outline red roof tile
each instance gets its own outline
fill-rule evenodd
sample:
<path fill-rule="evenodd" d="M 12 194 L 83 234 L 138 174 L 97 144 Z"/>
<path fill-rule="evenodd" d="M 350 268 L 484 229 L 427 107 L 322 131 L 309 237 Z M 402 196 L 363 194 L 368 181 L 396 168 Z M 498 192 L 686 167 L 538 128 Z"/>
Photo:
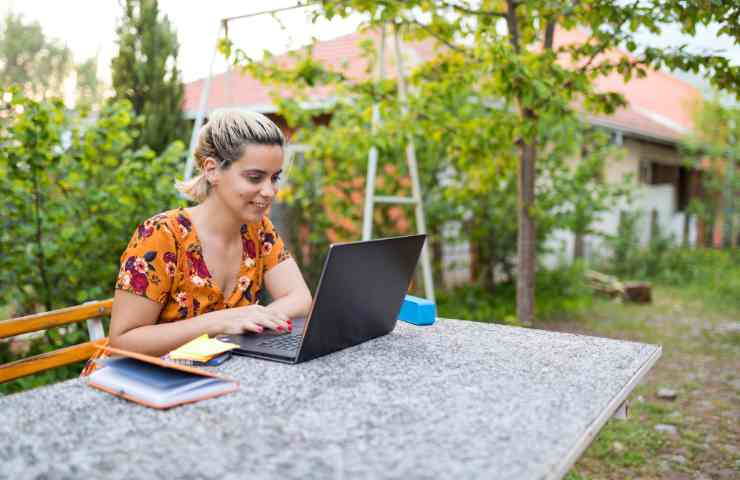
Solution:
<path fill-rule="evenodd" d="M 629 132 L 670 141 L 677 140 L 693 127 L 691 109 L 701 98 L 701 93 L 691 85 L 664 72 L 649 70 L 645 79 L 634 78 L 627 84 L 617 73 L 596 79 L 596 88 L 602 91 L 615 91 L 623 94 L 628 103 L 627 107 L 608 117 L 588 116 L 591 121 Z M 232 71 L 212 77 L 207 110 L 223 107 L 241 107 L 265 111 L 274 111 L 270 94 L 271 87 L 263 85 L 248 74 Z M 378 46 L 380 34 L 376 31 L 364 30 L 352 34 L 317 43 L 313 51 L 313 57 L 353 79 L 367 78 L 367 61 L 363 58 L 359 42 L 369 38 Z M 434 56 L 436 48 L 435 43 L 431 40 L 417 43 L 401 42 L 407 69 Z M 201 92 L 205 83 L 204 78 L 185 85 L 184 112 L 193 117 L 199 106 Z M 392 36 L 387 34 L 385 61 L 384 65 L 386 78 L 395 78 L 397 74 Z M 587 41 L 587 35 L 583 31 L 558 31 L 556 46 Z M 332 94 L 327 88 L 316 88 L 309 93 L 313 101 L 327 100 Z M 287 54 L 276 57 L 277 62 L 293 62 Z"/>

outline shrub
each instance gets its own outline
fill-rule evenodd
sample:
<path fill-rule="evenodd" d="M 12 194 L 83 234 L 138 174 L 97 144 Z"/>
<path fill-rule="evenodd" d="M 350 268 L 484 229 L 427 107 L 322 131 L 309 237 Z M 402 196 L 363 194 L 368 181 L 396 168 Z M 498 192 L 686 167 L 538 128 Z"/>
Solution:
<path fill-rule="evenodd" d="M 519 325 L 516 316 L 516 284 L 512 282 L 496 285 L 493 293 L 483 287 L 474 285 L 459 287 L 437 295 L 438 315 L 441 317 L 480 321 L 513 325 Z M 541 269 L 537 274 L 537 285 L 535 315 L 540 320 L 551 319 L 585 309 L 591 305 L 592 295 L 584 280 L 584 265 L 578 262 L 571 266 L 550 270 Z"/>
<path fill-rule="evenodd" d="M 134 149 L 131 131 L 136 121 L 127 102 L 112 103 L 104 107 L 95 118 L 86 117 L 85 112 L 68 111 L 60 100 L 38 102 L 25 97 L 16 89 L 0 90 L 0 270 L 0 308 L 0 312 L 17 316 L 54 309 L 112 296 L 119 257 L 139 222 L 158 212 L 185 204 L 177 197 L 172 177 L 184 167 L 184 146 L 178 141 L 158 156 L 148 148 Z M 49 330 L 31 343 L 29 354 L 39 353 L 88 340 L 84 324 Z M 13 391 L 76 375 L 80 366 L 70 366 L 3 385 L 0 392 Z M 4 363 L 18 358 L 7 342 L 0 342 L 0 360 Z"/>

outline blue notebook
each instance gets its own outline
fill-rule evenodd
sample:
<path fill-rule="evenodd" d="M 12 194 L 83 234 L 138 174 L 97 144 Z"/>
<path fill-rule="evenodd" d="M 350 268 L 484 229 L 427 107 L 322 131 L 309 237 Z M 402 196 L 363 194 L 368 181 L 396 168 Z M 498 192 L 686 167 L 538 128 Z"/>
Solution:
<path fill-rule="evenodd" d="M 99 366 L 88 378 L 88 385 L 106 392 L 150 407 L 164 409 L 213 397 L 234 391 L 238 388 L 238 383 L 207 371 L 181 365 L 158 358 L 108 347 L 104 347 L 103 352 L 118 357 L 102 359 L 96 362 Z"/>

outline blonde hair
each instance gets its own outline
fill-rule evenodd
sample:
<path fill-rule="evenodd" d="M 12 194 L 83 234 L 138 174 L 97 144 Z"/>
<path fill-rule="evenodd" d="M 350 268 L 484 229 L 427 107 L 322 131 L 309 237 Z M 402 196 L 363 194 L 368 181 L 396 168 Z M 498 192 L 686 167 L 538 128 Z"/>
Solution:
<path fill-rule="evenodd" d="M 209 195 L 211 188 L 203 170 L 205 160 L 209 157 L 217 161 L 220 169 L 227 169 L 235 161 L 241 158 L 247 145 L 251 144 L 284 146 L 286 142 L 285 138 L 278 126 L 267 117 L 259 113 L 235 109 L 220 109 L 213 112 L 208 121 L 201 129 L 198 135 L 198 142 L 194 154 L 195 162 L 200 174 L 186 181 L 175 181 L 175 188 L 183 194 L 196 202 L 202 202 Z"/>

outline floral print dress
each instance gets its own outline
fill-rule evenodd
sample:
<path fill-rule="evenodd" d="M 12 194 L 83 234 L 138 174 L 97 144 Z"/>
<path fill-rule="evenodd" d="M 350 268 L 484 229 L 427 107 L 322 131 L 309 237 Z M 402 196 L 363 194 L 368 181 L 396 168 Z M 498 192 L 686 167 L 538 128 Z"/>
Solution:
<path fill-rule="evenodd" d="M 241 224 L 242 256 L 237 284 L 232 292 L 221 292 L 212 278 L 204 260 L 201 246 L 187 210 L 181 208 L 156 215 L 138 226 L 121 258 L 121 265 L 115 287 L 150 299 L 163 305 L 157 323 L 186 319 L 217 310 L 249 305 L 256 302 L 262 286 L 265 273 L 278 264 L 291 257 L 282 240 L 266 215 L 258 224 Z"/>

